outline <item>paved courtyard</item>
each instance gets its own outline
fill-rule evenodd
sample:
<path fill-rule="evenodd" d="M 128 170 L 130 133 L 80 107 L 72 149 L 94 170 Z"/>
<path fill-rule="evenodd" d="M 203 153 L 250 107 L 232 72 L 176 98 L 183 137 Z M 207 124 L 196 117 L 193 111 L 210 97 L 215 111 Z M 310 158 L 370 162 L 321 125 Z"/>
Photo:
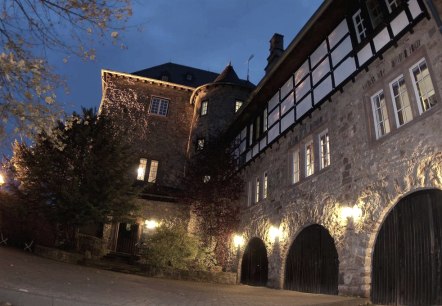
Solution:
<path fill-rule="evenodd" d="M 52 305 L 56 306 L 63 305 L 243 305 L 363 305 L 366 300 L 336 296 L 318 295 L 240 285 L 222 285 L 150 278 L 61 263 L 47 259 L 41 258 L 29 253 L 10 248 L 0 247 L 0 306 L 8 302 L 15 306 L 25 305 L 40 306 Z"/>

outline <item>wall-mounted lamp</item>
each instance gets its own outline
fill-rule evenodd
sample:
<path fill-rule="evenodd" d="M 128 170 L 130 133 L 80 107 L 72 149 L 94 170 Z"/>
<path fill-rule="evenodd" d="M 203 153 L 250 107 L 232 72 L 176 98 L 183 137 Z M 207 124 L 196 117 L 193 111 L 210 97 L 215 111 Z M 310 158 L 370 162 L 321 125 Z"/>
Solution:
<path fill-rule="evenodd" d="M 239 249 L 244 243 L 244 239 L 242 235 L 236 234 L 233 237 L 233 242 L 235 247 Z"/>
<path fill-rule="evenodd" d="M 272 242 L 274 242 L 282 236 L 282 232 L 279 228 L 272 225 L 269 229 L 269 237 Z"/>
<path fill-rule="evenodd" d="M 0 175 L 0 186 L 2 186 L 5 182 L 4 176 L 1 174 Z"/>
<path fill-rule="evenodd" d="M 362 211 L 361 208 L 360 208 L 355 205 L 352 207 L 342 207 L 341 212 L 341 216 L 344 220 L 348 220 L 351 219 L 356 222 L 357 220 L 358 222 L 362 215 Z"/>
<path fill-rule="evenodd" d="M 152 230 L 158 227 L 159 225 L 159 224 L 156 220 L 152 219 L 150 220 L 145 220 L 145 227 L 148 229 Z"/>

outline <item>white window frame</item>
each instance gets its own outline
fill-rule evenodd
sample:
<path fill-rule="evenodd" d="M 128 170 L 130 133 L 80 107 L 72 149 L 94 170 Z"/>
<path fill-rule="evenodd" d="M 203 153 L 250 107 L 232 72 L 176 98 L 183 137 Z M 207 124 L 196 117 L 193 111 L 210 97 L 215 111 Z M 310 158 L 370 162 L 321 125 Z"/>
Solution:
<path fill-rule="evenodd" d="M 156 181 L 158 169 L 159 162 L 156 160 L 151 160 L 149 172 L 148 182 L 151 183 L 156 183 Z"/>
<path fill-rule="evenodd" d="M 202 151 L 204 149 L 205 143 L 205 139 L 203 138 L 198 138 L 197 141 L 196 150 L 198 151 Z"/>
<path fill-rule="evenodd" d="M 378 139 L 388 134 L 391 130 L 386 101 L 384 91 L 380 90 L 373 95 L 370 98 L 375 129 L 376 139 Z M 384 127 L 383 130 L 379 127 L 382 125 Z M 381 94 L 383 98 L 381 100 Z M 379 107 L 377 106 L 379 102 Z"/>
<path fill-rule="evenodd" d="M 397 0 L 385 0 L 385 2 L 387 6 L 389 13 L 392 13 L 394 9 L 398 7 L 399 5 L 399 1 Z"/>
<path fill-rule="evenodd" d="M 305 155 L 305 176 L 308 177 L 314 174 L 315 170 L 314 163 L 315 158 L 314 157 L 314 145 L 313 140 L 312 140 L 305 144 L 305 151 L 304 149 Z"/>
<path fill-rule="evenodd" d="M 149 114 L 151 114 L 166 117 L 168 113 L 168 108 L 170 100 L 168 99 L 153 96 L 150 103 L 149 110 Z"/>
<path fill-rule="evenodd" d="M 395 115 L 396 125 L 398 128 L 404 125 L 413 120 L 413 114 L 411 106 L 410 98 L 409 98 L 407 85 L 405 81 L 405 78 L 403 74 L 401 74 L 391 82 L 389 83 L 389 87 L 391 95 L 393 106 L 395 111 Z M 398 84 L 402 78 L 405 84 L 405 90 L 401 92 L 400 90 L 398 96 L 394 95 L 393 85 Z M 405 120 L 403 124 L 400 124 L 399 120 L 399 116 L 398 114 L 399 112 L 403 113 L 403 118 L 407 119 Z M 396 101 L 396 97 L 400 97 L 401 108 L 399 111 L 397 108 Z M 409 108 L 410 112 L 411 118 L 406 118 L 406 112 L 403 111 L 407 108 Z M 408 106 L 404 106 L 404 102 L 403 95 L 404 94 L 407 96 L 408 100 Z"/>
<path fill-rule="evenodd" d="M 328 129 L 325 130 L 319 134 L 318 138 L 319 142 L 319 148 L 320 166 L 320 170 L 321 170 L 329 166 L 330 166 L 331 162 L 330 155 L 330 142 Z M 325 137 L 326 144 L 323 144 L 323 137 Z"/>
<path fill-rule="evenodd" d="M 147 165 L 147 159 L 143 158 L 140 158 L 139 166 L 137 170 L 137 180 L 144 181 L 145 178 L 145 174 Z"/>
<path fill-rule="evenodd" d="M 292 153 L 292 183 L 295 184 L 299 182 L 300 180 L 300 155 L 299 148 Z"/>
<path fill-rule="evenodd" d="M 201 105 L 200 116 L 204 116 L 207 115 L 208 111 L 208 100 L 203 100 L 205 101 L 202 101 Z"/>
<path fill-rule="evenodd" d="M 364 22 L 365 22 L 364 18 L 363 18 L 361 9 L 359 9 L 353 16 L 352 18 L 354 27 L 358 42 L 359 43 L 364 39 L 367 37 L 367 28 Z M 358 26 L 361 25 L 362 29 L 363 30 L 359 31 Z M 360 21 L 358 23 L 357 19 L 359 16 Z"/>
<path fill-rule="evenodd" d="M 260 179 L 258 176 L 255 181 L 255 203 L 258 203 L 260 199 Z"/>
<path fill-rule="evenodd" d="M 268 194 L 268 173 L 266 172 L 264 172 L 263 177 L 263 199 L 266 199 Z"/>
<path fill-rule="evenodd" d="M 434 84 L 430 74 L 429 68 L 427 62 L 425 58 L 422 58 L 415 64 L 409 69 L 409 71 L 413 85 L 414 92 L 417 104 L 418 104 L 419 114 L 421 114 L 431 109 L 434 105 L 432 107 L 432 105 L 428 103 L 428 108 L 426 109 L 423 108 L 423 102 L 421 97 L 426 97 L 428 100 L 429 94 L 430 92 L 434 93 L 430 96 L 435 96 L 436 94 Z M 417 68 L 421 71 L 420 67 L 422 63 L 425 63 L 428 73 L 424 78 L 420 80 L 416 80 L 414 75 L 413 70 Z M 417 85 L 419 83 L 426 79 L 429 78 L 429 82 L 432 86 L 432 90 L 426 90 L 424 94 L 421 94 L 421 93 Z M 436 102 L 437 104 L 437 99 Z"/>

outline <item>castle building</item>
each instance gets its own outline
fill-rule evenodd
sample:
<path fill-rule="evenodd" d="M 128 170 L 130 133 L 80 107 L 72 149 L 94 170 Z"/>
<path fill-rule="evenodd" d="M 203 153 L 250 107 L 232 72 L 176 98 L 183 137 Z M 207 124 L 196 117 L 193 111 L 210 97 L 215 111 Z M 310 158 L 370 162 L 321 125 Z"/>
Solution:
<path fill-rule="evenodd" d="M 103 95 L 102 108 L 122 101 L 121 96 L 129 97 L 128 102 L 147 105 L 149 135 L 140 164 L 138 176 L 163 187 L 143 198 L 146 215 L 153 214 L 166 219 L 166 214 L 189 219 L 188 207 L 182 207 L 173 193 L 185 178 L 185 157 L 204 148 L 204 144 L 220 134 L 230 137 L 232 152 L 246 186 L 241 199 L 240 233 L 247 243 L 238 247 L 238 275 L 241 283 L 308 292 L 369 297 L 374 304 L 442 304 L 442 42 L 442 1 L 404 0 L 365 0 L 355 1 L 331 0 L 324 2 L 284 51 L 282 35 L 276 34 L 271 40 L 266 76 L 256 86 L 238 78 L 230 64 L 220 75 L 174 64 L 166 64 L 131 74 L 103 71 Z M 112 243 L 118 246 L 118 237 L 125 234 L 114 226 Z"/>

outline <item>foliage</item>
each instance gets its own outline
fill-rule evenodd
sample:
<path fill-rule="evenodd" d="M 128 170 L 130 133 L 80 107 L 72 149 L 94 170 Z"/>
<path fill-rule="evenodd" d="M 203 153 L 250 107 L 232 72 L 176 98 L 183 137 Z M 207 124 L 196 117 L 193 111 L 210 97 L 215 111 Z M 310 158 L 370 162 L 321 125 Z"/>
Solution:
<path fill-rule="evenodd" d="M 181 225 L 174 225 L 172 226 L 162 225 L 157 228 L 153 234 L 149 236 L 145 242 L 148 247 L 145 256 L 148 264 L 155 267 L 170 267 L 187 270 L 192 268 L 195 269 L 199 269 L 203 268 L 203 258 L 199 241 L 196 237 L 188 235 L 186 228 Z"/>
<path fill-rule="evenodd" d="M 206 239 L 206 244 L 215 243 L 214 249 L 217 261 L 223 266 L 226 266 L 230 253 L 229 254 L 230 239 L 233 232 L 237 227 L 239 222 L 239 213 L 238 198 L 243 188 L 243 184 L 237 173 L 236 165 L 229 152 L 224 149 L 227 147 L 221 139 L 210 143 L 203 148 L 205 149 L 193 156 L 189 162 L 189 171 L 186 176 L 186 191 L 185 198 L 190 204 L 193 211 L 199 219 L 199 230 Z"/>
<path fill-rule="evenodd" d="M 19 196 L 25 199 L 29 206 L 37 211 L 43 212 L 48 219 L 60 224 L 67 233 L 83 225 L 93 223 L 104 223 L 108 221 L 110 216 L 117 220 L 125 217 L 136 208 L 135 203 L 137 193 L 133 185 L 134 177 L 132 168 L 136 163 L 133 159 L 133 154 L 123 135 L 116 131 L 109 128 L 110 124 L 106 117 L 98 117 L 95 111 L 83 109 L 83 113 L 79 115 L 75 113 L 65 122 L 60 122 L 52 131 L 52 137 L 45 132 L 39 133 L 33 146 L 15 143 L 11 166 L 15 178 L 19 185 L 15 189 Z"/>
<path fill-rule="evenodd" d="M 95 51 L 89 46 L 95 46 L 97 40 L 110 38 L 117 44 L 121 26 L 131 14 L 130 0 L 3 0 L 0 10 L 0 140 L 5 140 L 11 131 L 28 137 L 34 132 L 53 125 L 59 117 L 60 112 L 55 93 L 56 89 L 64 85 L 60 77 L 54 73 L 47 61 L 47 55 L 52 52 L 63 52 L 66 61 L 72 55 L 91 60 L 95 59 Z"/>

